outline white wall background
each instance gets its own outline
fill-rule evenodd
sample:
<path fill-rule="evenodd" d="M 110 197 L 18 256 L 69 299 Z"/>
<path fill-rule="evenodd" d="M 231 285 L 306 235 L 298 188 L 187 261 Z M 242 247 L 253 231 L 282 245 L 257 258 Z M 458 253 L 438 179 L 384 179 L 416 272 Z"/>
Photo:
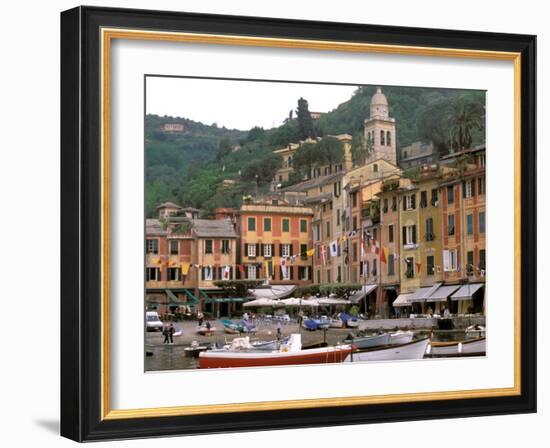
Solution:
<path fill-rule="evenodd" d="M 59 391 L 59 99 L 59 11 L 76 6 L 77 2 L 57 0 L 49 2 L 27 1 L 5 3 L 2 9 L 0 91 L 0 179 L 2 254 L 0 258 L 2 314 L 0 320 L 1 335 L 0 402 L 2 446 L 18 441 L 43 446 L 67 446 L 70 442 L 58 437 Z M 550 58 L 545 38 L 550 35 L 549 14 L 543 2 L 528 0 L 521 2 L 483 2 L 467 0 L 460 2 L 394 0 L 390 3 L 346 0 L 335 2 L 280 0 L 268 3 L 251 0 L 201 0 L 113 1 L 85 2 L 97 5 L 320 20 L 348 21 L 378 24 L 538 34 L 538 64 L 539 230 L 548 225 L 550 208 L 545 198 L 550 186 L 549 176 L 543 177 L 544 168 L 550 161 L 544 150 L 545 124 L 550 118 L 548 89 L 544 83 Z M 548 293 L 548 266 L 544 255 L 550 252 L 550 239 L 539 233 L 539 414 L 533 415 L 400 423 L 195 437 L 191 439 L 174 438 L 155 440 L 157 446 L 179 446 L 183 443 L 235 446 L 295 446 L 313 443 L 317 446 L 353 445 L 423 447 L 444 445 L 452 447 L 501 445 L 505 447 L 542 446 L 548 443 L 547 425 L 550 421 L 550 397 L 544 380 L 548 370 L 548 358 L 549 332 L 542 329 L 545 308 L 542 300 Z M 122 442 L 130 446 L 149 446 L 151 441 Z"/>

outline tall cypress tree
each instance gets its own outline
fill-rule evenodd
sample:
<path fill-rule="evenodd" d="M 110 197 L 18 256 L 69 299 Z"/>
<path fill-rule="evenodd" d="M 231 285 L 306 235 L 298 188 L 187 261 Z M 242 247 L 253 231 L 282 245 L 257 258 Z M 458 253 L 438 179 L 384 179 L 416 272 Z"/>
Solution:
<path fill-rule="evenodd" d="M 298 101 L 298 107 L 296 112 L 299 126 L 299 131 L 300 139 L 304 140 L 308 138 L 315 138 L 316 135 L 312 119 L 308 107 L 308 101 L 301 97 Z"/>

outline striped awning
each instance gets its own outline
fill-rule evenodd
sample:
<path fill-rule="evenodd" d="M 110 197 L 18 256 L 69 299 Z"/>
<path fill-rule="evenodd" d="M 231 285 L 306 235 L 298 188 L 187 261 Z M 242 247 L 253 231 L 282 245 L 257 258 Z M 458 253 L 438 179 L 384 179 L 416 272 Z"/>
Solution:
<path fill-rule="evenodd" d="M 478 283 L 476 284 L 466 284 L 461 286 L 460 289 L 451 296 L 451 300 L 471 300 L 473 295 L 481 288 L 485 285 L 482 283 Z"/>
<path fill-rule="evenodd" d="M 442 286 L 440 287 L 433 293 L 431 295 L 428 299 L 428 301 L 433 302 L 446 301 L 449 296 L 456 291 L 459 287 L 459 285 L 450 285 L 448 286 Z"/>
<path fill-rule="evenodd" d="M 409 294 L 400 294 L 394 301 L 392 305 L 395 307 L 402 307 L 411 306 L 412 304 L 410 300 L 410 298 L 413 294 L 411 293 Z"/>

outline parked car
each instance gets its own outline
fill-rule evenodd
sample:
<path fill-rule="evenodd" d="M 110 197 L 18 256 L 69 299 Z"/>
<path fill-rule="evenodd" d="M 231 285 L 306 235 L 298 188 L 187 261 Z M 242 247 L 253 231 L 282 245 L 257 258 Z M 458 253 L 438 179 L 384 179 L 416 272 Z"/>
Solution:
<path fill-rule="evenodd" d="M 157 311 L 147 311 L 146 314 L 146 330 L 149 331 L 162 331 L 163 327 L 163 323 L 160 319 Z"/>

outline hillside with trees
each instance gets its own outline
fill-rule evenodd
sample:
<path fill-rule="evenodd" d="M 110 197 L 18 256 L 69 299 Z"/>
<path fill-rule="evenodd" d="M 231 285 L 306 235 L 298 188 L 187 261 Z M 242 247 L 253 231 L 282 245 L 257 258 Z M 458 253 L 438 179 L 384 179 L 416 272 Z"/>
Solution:
<path fill-rule="evenodd" d="M 329 135 L 352 134 L 352 154 L 356 164 L 363 163 L 370 149 L 362 137 L 363 123 L 370 113 L 370 100 L 376 87 L 364 86 L 358 88 L 350 99 L 314 121 L 309 114 L 307 99 L 297 98 L 296 111 L 292 111 L 280 126 L 270 129 L 255 127 L 247 131 L 225 129 L 215 124 L 208 125 L 183 118 L 147 115 L 145 121 L 146 181 L 145 203 L 147 216 L 155 216 L 155 206 L 164 201 L 173 201 L 182 205 L 200 208 L 204 216 L 211 216 L 216 207 L 239 207 L 244 196 L 268 191 L 275 172 L 281 165 L 281 158 L 273 154 L 273 150 L 308 138 L 323 137 L 320 142 L 303 144 L 296 154 L 293 181 L 297 181 L 314 166 L 337 161 L 341 154 L 339 141 Z M 383 87 L 390 106 L 390 115 L 396 119 L 398 148 L 419 140 L 432 141 L 442 154 L 484 142 L 485 130 L 485 92 L 443 89 L 430 89 L 406 87 Z M 180 123 L 185 125 L 184 133 L 169 133 L 161 130 L 165 123 Z"/>

